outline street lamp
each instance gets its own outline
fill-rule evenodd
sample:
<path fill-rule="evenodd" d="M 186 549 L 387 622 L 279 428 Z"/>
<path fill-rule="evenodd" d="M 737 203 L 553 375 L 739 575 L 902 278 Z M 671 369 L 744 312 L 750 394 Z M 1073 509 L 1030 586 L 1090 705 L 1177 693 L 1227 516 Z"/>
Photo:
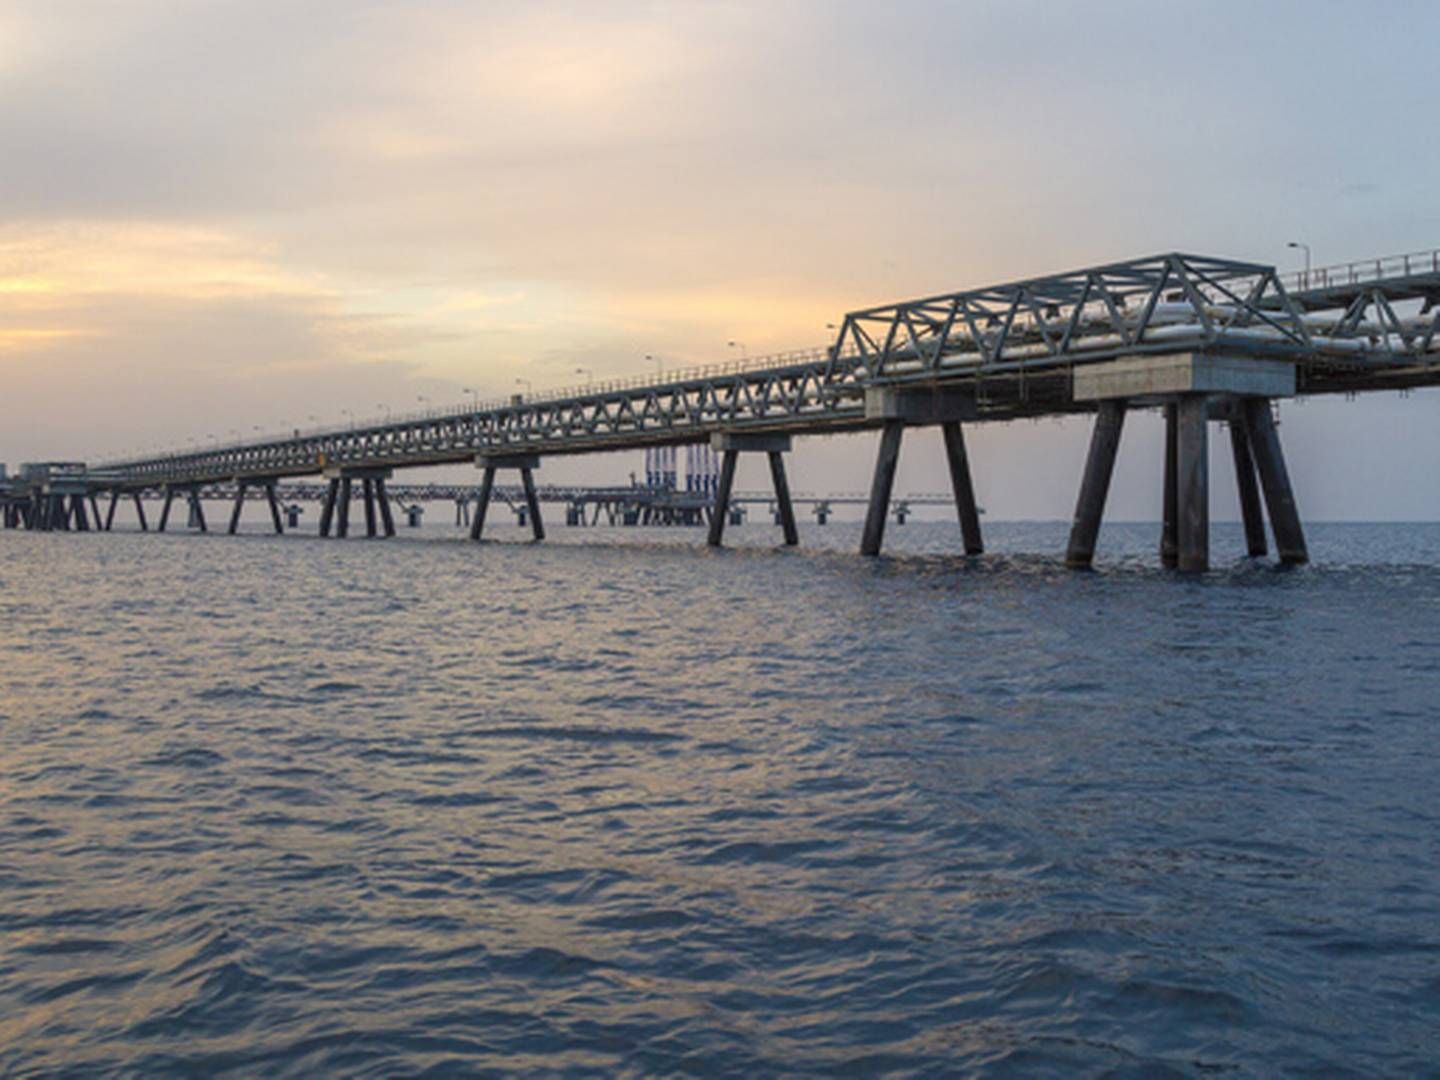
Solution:
<path fill-rule="evenodd" d="M 351 430 L 354 430 L 356 423 L 354 413 L 348 409 L 341 409 L 341 415 L 349 418 L 350 426 Z"/>
<path fill-rule="evenodd" d="M 726 345 L 731 348 L 738 348 L 740 351 L 742 360 L 748 358 L 748 352 L 744 343 L 736 340 L 729 340 Z"/>
<path fill-rule="evenodd" d="M 462 392 L 471 395 L 472 399 L 472 407 L 474 411 L 478 412 L 478 391 L 470 388 L 464 388 Z"/>
<path fill-rule="evenodd" d="M 648 361 L 653 361 L 657 367 L 657 374 L 662 375 L 664 372 L 663 359 L 652 354 L 646 354 L 644 358 Z"/>
<path fill-rule="evenodd" d="M 586 384 L 587 386 L 593 383 L 593 370 L 583 367 L 577 367 L 574 373 L 586 376 Z"/>
<path fill-rule="evenodd" d="M 517 385 L 522 385 L 525 387 L 527 395 L 533 395 L 533 383 L 529 380 L 522 377 L 517 377 L 515 381 Z"/>
<path fill-rule="evenodd" d="M 1307 287 L 1311 270 L 1311 249 L 1309 245 L 1305 243 L 1292 241 L 1287 243 L 1287 247 L 1293 249 L 1302 249 L 1304 253 L 1304 279 Z"/>

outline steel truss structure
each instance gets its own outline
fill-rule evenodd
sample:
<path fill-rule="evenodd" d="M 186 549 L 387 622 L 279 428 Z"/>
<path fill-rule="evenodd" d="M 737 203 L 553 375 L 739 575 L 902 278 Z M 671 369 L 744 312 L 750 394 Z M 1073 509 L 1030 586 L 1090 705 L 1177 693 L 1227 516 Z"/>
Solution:
<path fill-rule="evenodd" d="M 990 287 L 951 293 L 856 311 L 845 316 L 834 346 L 769 367 L 691 372 L 672 381 L 613 386 L 548 398 L 381 422 L 103 464 L 88 474 L 92 488 L 125 490 L 310 475 L 338 467 L 405 467 L 468 461 L 478 453 L 566 454 L 703 442 L 714 432 L 825 433 L 877 426 L 864 410 L 867 387 L 912 384 L 956 387 L 974 395 L 982 416 L 999 419 L 1093 408 L 1071 399 L 1069 375 L 1077 365 L 1128 355 L 1190 351 L 1293 361 L 1304 390 L 1326 392 L 1439 382 L 1440 259 L 1405 264 L 1406 274 L 1289 293 L 1272 266 L 1211 257 L 1171 253 Z M 1419 298 L 1426 304 L 1419 315 L 1401 315 L 1394 303 Z"/>

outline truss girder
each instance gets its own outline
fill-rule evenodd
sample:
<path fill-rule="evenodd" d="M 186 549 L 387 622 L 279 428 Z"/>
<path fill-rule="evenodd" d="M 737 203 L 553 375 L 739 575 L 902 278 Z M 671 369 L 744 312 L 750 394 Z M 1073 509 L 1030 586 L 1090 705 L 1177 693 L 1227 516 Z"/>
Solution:
<path fill-rule="evenodd" d="M 701 441 L 715 430 L 752 427 L 801 433 L 865 426 L 863 391 L 867 385 L 903 382 L 972 386 L 982 409 L 994 415 L 1029 415 L 1064 406 L 1068 372 L 1077 364 L 1140 353 L 1214 350 L 1230 355 L 1286 358 L 1327 386 L 1347 370 L 1371 378 L 1434 365 L 1440 310 L 1402 319 L 1391 301 L 1414 298 L 1414 280 L 1377 280 L 1331 304 L 1332 316 L 1314 314 L 1326 301 L 1311 292 L 1302 296 L 1303 306 L 1288 294 L 1272 266 L 1203 256 L 1171 253 L 1007 284 L 938 295 L 850 312 L 829 351 L 779 365 L 449 414 L 106 464 L 129 487 L 306 474 L 341 465 L 403 466 L 457 462 L 484 450 L 568 453 Z M 991 387 L 1013 391 L 988 397 Z"/>
<path fill-rule="evenodd" d="M 1300 351 L 1311 346 L 1307 330 L 1272 267 L 1183 254 L 1171 254 L 857 311 L 847 315 L 836 344 L 860 357 L 867 380 L 971 368 L 981 370 L 1032 367 L 1137 352 L 1211 347 L 1248 336 L 1252 352 Z"/>

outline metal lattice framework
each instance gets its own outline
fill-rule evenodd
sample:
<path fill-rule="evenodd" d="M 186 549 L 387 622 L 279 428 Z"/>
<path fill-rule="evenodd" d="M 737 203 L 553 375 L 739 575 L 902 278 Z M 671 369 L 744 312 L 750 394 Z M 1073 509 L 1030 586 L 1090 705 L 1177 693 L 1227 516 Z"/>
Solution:
<path fill-rule="evenodd" d="M 1290 295 L 1272 266 L 1174 253 L 855 311 L 846 316 L 832 348 L 778 359 L 774 366 L 701 370 L 667 381 L 624 383 L 507 403 L 103 464 L 90 474 L 92 482 L 127 488 L 308 475 L 333 466 L 403 467 L 467 461 L 479 453 L 567 454 L 703 441 L 716 431 L 822 433 L 868 427 L 863 393 L 868 386 L 912 382 L 969 387 L 985 415 L 999 418 L 1075 410 L 1066 375 L 1078 364 L 1143 353 L 1202 351 L 1294 361 L 1307 389 L 1324 392 L 1437 382 L 1440 271 L 1406 261 L 1402 278 L 1377 277 Z M 1398 314 L 1392 300 L 1418 298 L 1427 304 L 1419 316 Z"/>

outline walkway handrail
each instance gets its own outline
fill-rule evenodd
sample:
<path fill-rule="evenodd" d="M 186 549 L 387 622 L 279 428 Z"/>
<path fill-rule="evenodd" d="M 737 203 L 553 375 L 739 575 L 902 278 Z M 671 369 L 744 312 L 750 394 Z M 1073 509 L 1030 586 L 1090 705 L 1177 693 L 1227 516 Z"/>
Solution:
<path fill-rule="evenodd" d="M 1282 276 L 1282 281 L 1288 291 L 1295 292 L 1341 287 L 1386 279 L 1424 274 L 1440 274 L 1440 249 L 1435 249 L 1343 263 L 1292 272 Z"/>

